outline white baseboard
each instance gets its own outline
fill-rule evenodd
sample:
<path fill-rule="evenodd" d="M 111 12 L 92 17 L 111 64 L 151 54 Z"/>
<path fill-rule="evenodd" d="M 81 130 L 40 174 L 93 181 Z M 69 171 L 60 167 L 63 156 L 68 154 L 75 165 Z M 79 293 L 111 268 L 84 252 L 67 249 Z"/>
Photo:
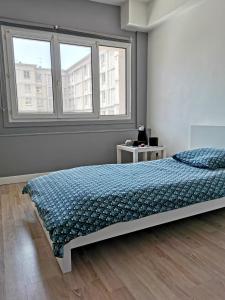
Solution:
<path fill-rule="evenodd" d="M 28 174 L 14 176 L 4 177 L 0 177 L 0 185 L 4 185 L 16 183 L 27 182 L 27 181 L 39 176 L 46 175 L 50 173 L 48 172 L 44 173 Z"/>

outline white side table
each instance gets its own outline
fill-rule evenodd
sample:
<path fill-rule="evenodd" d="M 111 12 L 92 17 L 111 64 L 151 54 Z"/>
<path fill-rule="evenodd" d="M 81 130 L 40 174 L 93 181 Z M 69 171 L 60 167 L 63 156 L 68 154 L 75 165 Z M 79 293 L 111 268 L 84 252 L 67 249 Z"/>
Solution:
<path fill-rule="evenodd" d="M 138 153 L 143 153 L 143 157 L 144 161 L 147 161 L 147 156 L 149 152 L 151 153 L 160 152 L 161 154 L 161 158 L 165 158 L 166 156 L 166 151 L 164 146 L 156 146 L 158 147 L 153 146 L 137 147 L 122 145 L 117 145 L 117 163 L 121 163 L 122 161 L 122 151 L 125 151 L 133 153 L 133 163 L 139 162 L 138 161 Z"/>

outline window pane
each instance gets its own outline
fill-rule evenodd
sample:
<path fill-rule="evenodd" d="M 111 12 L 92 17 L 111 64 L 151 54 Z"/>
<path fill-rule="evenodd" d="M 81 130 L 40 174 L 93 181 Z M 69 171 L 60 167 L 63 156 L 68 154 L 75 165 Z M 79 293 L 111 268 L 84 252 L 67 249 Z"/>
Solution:
<path fill-rule="evenodd" d="M 62 87 L 63 99 L 63 113 L 87 113 L 93 111 L 92 100 L 92 79 L 91 56 L 91 47 L 80 46 L 74 45 L 64 44 L 60 44 L 61 64 Z"/>
<path fill-rule="evenodd" d="M 52 80 L 51 66 L 50 43 L 45 41 L 40 41 L 28 39 L 14 37 L 13 40 L 15 64 L 16 76 L 17 89 L 18 111 L 20 113 L 53 113 L 53 103 Z"/>
<path fill-rule="evenodd" d="M 100 115 L 126 115 L 126 49 L 102 46 L 100 46 L 99 49 L 100 76 Z"/>

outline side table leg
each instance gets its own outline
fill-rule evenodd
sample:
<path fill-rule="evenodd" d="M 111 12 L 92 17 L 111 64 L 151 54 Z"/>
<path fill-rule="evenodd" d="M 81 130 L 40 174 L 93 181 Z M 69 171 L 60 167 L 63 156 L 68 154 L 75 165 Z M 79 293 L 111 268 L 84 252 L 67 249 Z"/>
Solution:
<path fill-rule="evenodd" d="M 133 151 L 133 163 L 139 162 L 138 161 L 138 149 L 135 149 L 134 153 Z"/>
<path fill-rule="evenodd" d="M 122 150 L 121 149 L 117 149 L 117 164 L 120 164 L 122 161 Z"/>
<path fill-rule="evenodd" d="M 146 161 L 148 160 L 148 152 L 143 152 L 143 160 Z"/>
<path fill-rule="evenodd" d="M 166 158 L 166 150 L 162 150 L 162 154 L 161 155 L 163 159 Z"/>

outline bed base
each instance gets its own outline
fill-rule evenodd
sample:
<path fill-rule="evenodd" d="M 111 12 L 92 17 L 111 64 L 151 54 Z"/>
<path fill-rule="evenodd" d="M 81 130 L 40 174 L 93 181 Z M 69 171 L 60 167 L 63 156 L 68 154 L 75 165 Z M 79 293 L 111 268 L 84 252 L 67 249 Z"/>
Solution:
<path fill-rule="evenodd" d="M 107 239 L 122 235 L 163 224 L 185 218 L 193 216 L 225 207 L 225 197 L 217 199 L 208 201 L 169 211 L 152 215 L 139 219 L 127 222 L 123 222 L 114 224 L 96 232 L 92 233 L 88 235 L 79 237 L 72 240 L 64 246 L 64 258 L 56 258 L 61 269 L 62 273 L 72 272 L 71 251 L 72 249 Z M 36 207 L 35 209 L 36 213 L 39 220 L 50 244 L 52 247 L 52 243 L 48 233 L 44 226 L 42 221 L 38 213 Z"/>

